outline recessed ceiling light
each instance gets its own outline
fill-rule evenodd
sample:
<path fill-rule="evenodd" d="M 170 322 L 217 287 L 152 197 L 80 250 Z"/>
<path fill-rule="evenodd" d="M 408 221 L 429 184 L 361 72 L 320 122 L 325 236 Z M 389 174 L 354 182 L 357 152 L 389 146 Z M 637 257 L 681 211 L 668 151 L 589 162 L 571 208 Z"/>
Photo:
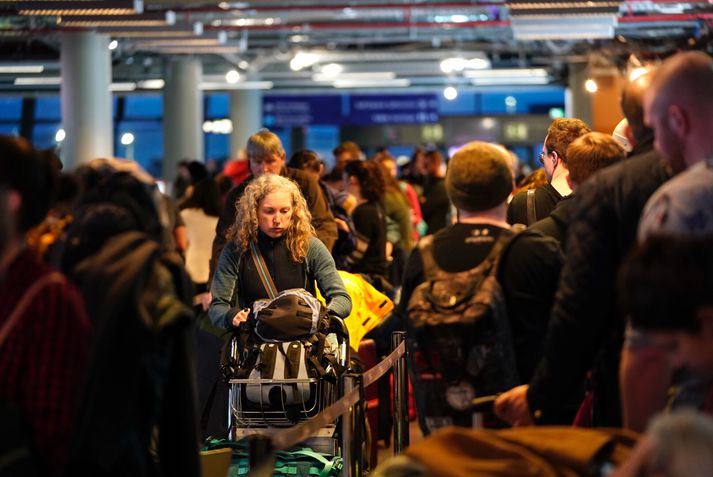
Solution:
<path fill-rule="evenodd" d="M 231 84 L 233 84 L 237 83 L 240 79 L 240 75 L 238 71 L 234 69 L 233 69 L 229 71 L 228 71 L 225 76 L 227 82 Z"/>

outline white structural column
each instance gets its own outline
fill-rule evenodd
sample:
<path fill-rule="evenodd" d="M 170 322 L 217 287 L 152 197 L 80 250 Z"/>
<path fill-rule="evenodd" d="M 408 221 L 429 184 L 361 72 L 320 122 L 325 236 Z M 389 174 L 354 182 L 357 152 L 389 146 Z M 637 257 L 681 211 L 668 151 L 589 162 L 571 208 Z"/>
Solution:
<path fill-rule="evenodd" d="M 169 59 L 165 66 L 164 105 L 164 146 L 163 177 L 170 185 L 174 180 L 177 173 L 177 165 L 182 159 L 204 161 L 204 140 L 202 125 L 204 119 L 203 96 L 200 86 L 202 78 L 202 64 L 199 58 L 186 57 Z"/>
<path fill-rule="evenodd" d="M 565 102 L 565 117 L 579 118 L 587 124 L 592 126 L 592 97 L 584 88 L 584 84 L 588 77 L 588 69 L 586 64 L 578 64 L 570 63 L 569 68 L 568 87 L 566 91 Z"/>
<path fill-rule="evenodd" d="M 262 127 L 262 92 L 259 90 L 233 90 L 230 94 L 230 117 L 233 128 L 230 139 L 230 152 L 231 158 L 235 158 L 239 150 L 245 148 L 248 138 Z"/>
<path fill-rule="evenodd" d="M 111 84 L 111 66 L 108 36 L 89 32 L 62 33 L 61 40 L 61 74 L 62 78 L 61 93 L 62 126 L 67 133 L 60 153 L 65 167 L 70 168 L 99 157 L 113 157 L 113 135 L 110 84 Z"/>

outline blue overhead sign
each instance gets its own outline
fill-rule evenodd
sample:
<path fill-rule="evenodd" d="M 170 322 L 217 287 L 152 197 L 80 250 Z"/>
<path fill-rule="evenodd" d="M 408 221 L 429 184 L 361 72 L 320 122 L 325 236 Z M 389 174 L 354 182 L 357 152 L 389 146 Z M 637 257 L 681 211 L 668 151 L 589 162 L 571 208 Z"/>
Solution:
<path fill-rule="evenodd" d="M 298 127 L 310 125 L 320 125 L 339 124 L 341 117 L 341 99 L 339 95 L 322 95 L 318 96 L 265 96 L 263 103 L 263 123 L 269 127 Z"/>
<path fill-rule="evenodd" d="M 345 124 L 358 125 L 389 124 L 421 124 L 436 123 L 439 119 L 437 98 L 435 94 L 410 95 L 351 95 L 349 103 L 349 110 L 345 115 Z"/>
<path fill-rule="evenodd" d="M 264 124 L 269 127 L 299 127 L 311 125 L 364 125 L 387 124 L 430 124 L 439 122 L 438 99 L 436 94 L 410 95 L 325 95 L 303 96 L 264 96 L 263 109 Z"/>

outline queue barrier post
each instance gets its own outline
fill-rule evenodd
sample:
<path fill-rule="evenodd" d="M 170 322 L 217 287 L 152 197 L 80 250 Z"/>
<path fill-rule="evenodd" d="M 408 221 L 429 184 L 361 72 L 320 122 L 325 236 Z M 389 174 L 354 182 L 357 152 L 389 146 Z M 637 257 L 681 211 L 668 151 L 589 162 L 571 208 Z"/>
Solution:
<path fill-rule="evenodd" d="M 249 477 L 268 477 L 273 475 L 275 460 L 275 456 L 274 449 L 270 437 L 262 434 L 254 434 L 249 436 L 248 440 L 249 458 Z"/>
<path fill-rule="evenodd" d="M 407 370 L 406 353 L 405 351 L 394 364 L 393 368 L 394 382 L 394 399 L 393 403 L 394 427 L 394 454 L 399 456 L 409 445 L 409 426 L 408 403 L 408 377 Z M 391 338 L 391 346 L 392 352 L 398 348 L 401 343 L 405 343 L 406 335 L 405 331 L 397 331 L 392 333 Z"/>

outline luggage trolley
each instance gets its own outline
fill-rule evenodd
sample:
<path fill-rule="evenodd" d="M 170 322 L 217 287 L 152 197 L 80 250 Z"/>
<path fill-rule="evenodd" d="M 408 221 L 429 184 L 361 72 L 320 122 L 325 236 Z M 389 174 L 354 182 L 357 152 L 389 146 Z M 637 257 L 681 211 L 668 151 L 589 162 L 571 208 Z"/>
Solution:
<path fill-rule="evenodd" d="M 229 439 L 238 440 L 248 435 L 258 433 L 269 435 L 313 417 L 338 399 L 340 393 L 339 376 L 334 382 L 318 377 L 267 379 L 255 377 L 258 373 L 253 372 L 249 378 L 228 376 L 229 393 L 228 414 Z M 345 371 L 348 367 L 350 360 L 349 335 L 348 330 L 343 320 L 331 315 L 328 337 L 336 336 L 336 344 L 333 348 L 336 360 Z M 333 422 L 305 441 L 305 445 L 316 451 L 335 456 L 337 449 L 336 426 Z M 230 345 L 230 360 L 239 368 L 244 364 L 245 354 L 239 352 L 237 338 L 232 338 Z M 295 343 L 285 343 L 281 352 L 285 352 L 285 348 Z M 324 370 L 329 371 L 331 364 L 327 364 Z M 279 346 L 279 344 L 265 344 L 265 346 Z"/>

